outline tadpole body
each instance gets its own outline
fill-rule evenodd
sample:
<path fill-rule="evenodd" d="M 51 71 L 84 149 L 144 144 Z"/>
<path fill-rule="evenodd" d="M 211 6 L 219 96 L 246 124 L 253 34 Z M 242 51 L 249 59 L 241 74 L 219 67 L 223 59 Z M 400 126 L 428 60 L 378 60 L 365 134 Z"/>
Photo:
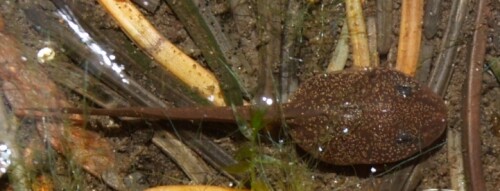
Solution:
<path fill-rule="evenodd" d="M 314 77 L 303 83 L 295 93 L 289 103 L 284 105 L 284 110 L 322 111 L 325 115 L 299 117 L 287 120 L 292 138 L 298 146 L 322 161 L 338 165 L 391 163 L 402 160 L 422 151 L 436 141 L 442 134 L 446 128 L 447 111 L 443 100 L 428 88 L 419 84 L 412 78 L 394 70 L 384 69 L 374 69 L 369 71 L 348 71 Z"/>

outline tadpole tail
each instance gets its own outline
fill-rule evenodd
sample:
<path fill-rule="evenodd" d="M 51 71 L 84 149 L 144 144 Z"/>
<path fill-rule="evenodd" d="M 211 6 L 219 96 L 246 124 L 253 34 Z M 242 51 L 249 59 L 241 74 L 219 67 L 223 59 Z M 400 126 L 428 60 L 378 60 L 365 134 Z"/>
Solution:
<path fill-rule="evenodd" d="M 17 110 L 15 115 L 22 116 L 33 116 L 37 117 L 49 115 L 57 113 L 76 114 L 99 115 L 115 117 L 131 117 L 147 119 L 184 120 L 196 120 L 216 122 L 233 122 L 238 118 L 249 119 L 251 115 L 251 108 L 246 106 L 232 108 L 230 107 L 199 107 L 177 108 L 167 108 L 169 109 L 162 108 L 134 107 L 105 109 L 97 108 L 40 108 Z"/>

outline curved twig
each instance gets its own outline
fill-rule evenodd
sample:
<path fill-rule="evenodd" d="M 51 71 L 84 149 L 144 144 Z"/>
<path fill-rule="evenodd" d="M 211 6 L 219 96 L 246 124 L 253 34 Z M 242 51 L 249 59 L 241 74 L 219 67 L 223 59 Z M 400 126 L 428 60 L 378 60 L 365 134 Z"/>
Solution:
<path fill-rule="evenodd" d="M 480 126 L 480 110 L 481 88 L 483 69 L 483 64 L 486 46 L 486 41 L 487 37 L 486 30 L 487 30 L 486 19 L 489 14 L 489 8 L 486 6 L 489 4 L 489 0 L 480 0 L 478 4 L 474 35 L 467 68 L 468 68 L 466 84 L 466 96 L 464 101 L 463 116 L 464 120 L 463 137 L 463 144 L 465 147 L 464 162 L 464 166 L 469 190 L 474 191 L 486 190 L 481 161 L 481 149 Z"/>

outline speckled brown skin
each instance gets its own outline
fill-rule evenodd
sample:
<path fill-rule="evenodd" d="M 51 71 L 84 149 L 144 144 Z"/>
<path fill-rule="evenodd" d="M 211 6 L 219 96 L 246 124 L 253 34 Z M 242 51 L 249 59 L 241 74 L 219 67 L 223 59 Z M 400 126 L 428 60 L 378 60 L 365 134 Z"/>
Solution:
<path fill-rule="evenodd" d="M 339 165 L 366 164 L 378 164 L 395 162 L 409 157 L 420 152 L 437 140 L 445 130 L 447 113 L 443 100 L 426 87 L 422 87 L 410 77 L 396 71 L 385 69 L 374 69 L 369 71 L 345 71 L 337 73 L 316 76 L 303 83 L 295 93 L 289 103 L 283 104 L 282 110 L 277 107 L 270 107 L 263 119 L 269 121 L 278 121 L 283 115 L 288 125 L 290 134 L 294 142 L 318 159 L 327 163 Z M 232 122 L 236 120 L 235 113 L 245 119 L 250 119 L 252 111 L 251 105 L 234 108 L 228 107 L 207 107 L 185 108 L 148 108 L 144 107 L 107 109 L 89 109 L 84 112 L 95 115 L 123 116 L 178 120 L 194 120 Z M 66 108 L 64 112 L 73 113 L 83 113 L 82 109 Z"/>
<path fill-rule="evenodd" d="M 310 79 L 301 85 L 288 104 L 283 106 L 285 112 L 293 110 L 310 111 L 324 114 L 313 116 L 296 118 L 287 120 L 293 140 L 303 149 L 323 162 L 339 165 L 392 163 L 407 158 L 420 152 L 433 143 L 440 137 L 446 128 L 446 122 L 447 112 L 443 100 L 428 88 L 420 85 L 411 78 L 401 73 L 386 69 L 375 69 L 370 71 L 347 71 L 339 73 L 322 75 Z"/>

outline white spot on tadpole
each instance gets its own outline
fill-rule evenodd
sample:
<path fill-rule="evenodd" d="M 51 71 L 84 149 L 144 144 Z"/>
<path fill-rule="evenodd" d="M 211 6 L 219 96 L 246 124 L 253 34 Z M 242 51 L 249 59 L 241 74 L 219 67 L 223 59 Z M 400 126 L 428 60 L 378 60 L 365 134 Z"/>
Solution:
<path fill-rule="evenodd" d="M 344 134 L 348 134 L 349 132 L 349 128 L 345 127 L 342 129 L 342 131 Z"/>

